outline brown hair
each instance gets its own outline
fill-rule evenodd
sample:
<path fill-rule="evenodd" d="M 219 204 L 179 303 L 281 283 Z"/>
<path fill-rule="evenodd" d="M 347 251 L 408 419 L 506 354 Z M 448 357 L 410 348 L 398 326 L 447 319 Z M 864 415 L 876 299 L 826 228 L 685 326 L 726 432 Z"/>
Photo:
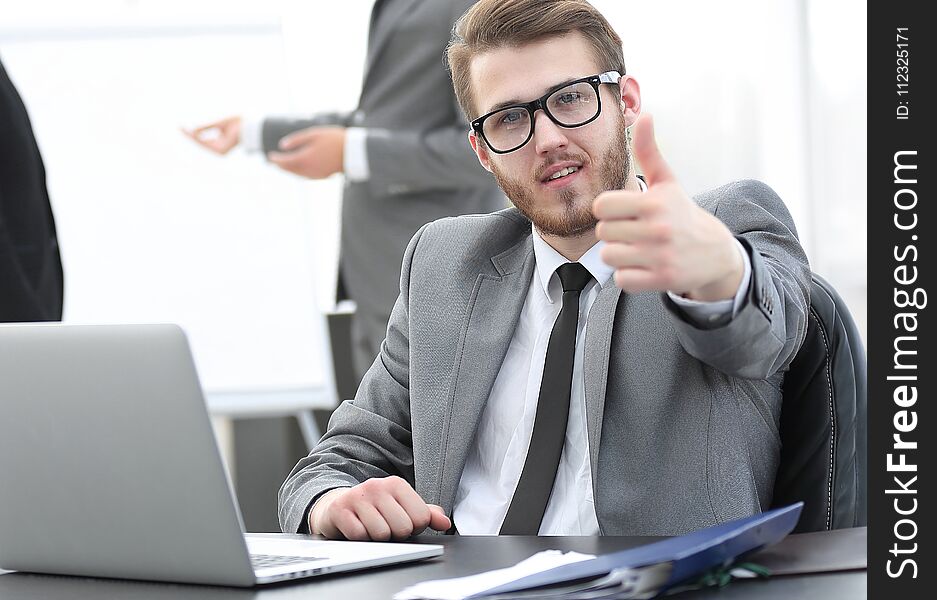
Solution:
<path fill-rule="evenodd" d="M 464 113 L 471 120 L 477 116 L 471 87 L 470 68 L 472 59 L 477 55 L 500 47 L 515 47 L 546 38 L 562 36 L 574 31 L 581 33 L 591 45 L 596 60 L 603 71 L 614 70 L 626 74 L 621 39 L 601 13 L 585 0 L 479 0 L 455 23 L 447 52 L 448 63 L 457 99 Z"/>

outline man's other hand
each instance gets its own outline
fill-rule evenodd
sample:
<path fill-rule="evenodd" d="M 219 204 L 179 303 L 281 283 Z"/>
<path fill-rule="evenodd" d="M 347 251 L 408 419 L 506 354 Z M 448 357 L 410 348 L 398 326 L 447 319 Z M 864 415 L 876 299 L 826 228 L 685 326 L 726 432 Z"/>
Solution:
<path fill-rule="evenodd" d="M 593 213 L 598 221 L 595 235 L 608 243 L 601 251 L 602 260 L 615 269 L 615 281 L 618 286 L 629 293 L 649 291 L 670 291 L 698 301 L 710 302 L 734 298 L 744 273 L 744 261 L 728 228 L 717 218 L 701 208 L 685 193 L 659 151 L 654 136 L 653 122 L 649 114 L 642 114 L 635 126 L 634 155 L 643 169 L 648 188 L 645 192 L 622 190 L 602 192 L 593 203 Z"/>
<path fill-rule="evenodd" d="M 379 541 L 402 540 L 422 532 L 428 527 L 438 531 L 447 531 L 451 526 L 451 522 L 440 506 L 425 503 L 416 491 L 403 478 L 392 476 L 384 478 L 372 478 L 354 487 L 333 489 L 320 497 L 309 514 L 309 531 L 314 534 L 320 534 L 330 539 L 367 540 Z"/>
<path fill-rule="evenodd" d="M 242 120 L 240 116 L 232 116 L 189 130 L 183 129 L 183 132 L 201 146 L 221 155 L 226 154 L 240 142 L 242 125 Z"/>
<path fill-rule="evenodd" d="M 344 127 L 333 127 L 315 126 L 286 135 L 279 143 L 280 152 L 269 152 L 267 156 L 270 162 L 291 173 L 312 179 L 322 179 L 344 171 L 344 151 L 346 132 Z"/>

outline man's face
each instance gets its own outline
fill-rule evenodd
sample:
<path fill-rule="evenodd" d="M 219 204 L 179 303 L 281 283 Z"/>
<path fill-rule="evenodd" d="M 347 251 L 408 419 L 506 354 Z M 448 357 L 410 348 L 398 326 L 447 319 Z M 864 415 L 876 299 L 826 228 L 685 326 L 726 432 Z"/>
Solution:
<path fill-rule="evenodd" d="M 636 118 L 639 105 L 637 84 L 629 78 L 623 78 L 621 86 L 600 85 L 602 112 L 595 121 L 577 128 L 564 128 L 557 125 L 542 111 L 536 111 L 533 137 L 524 147 L 507 154 L 495 154 L 472 134 L 469 139 L 483 166 L 491 171 L 510 200 L 543 234 L 567 237 L 585 234 L 593 229 L 596 222 L 591 212 L 592 201 L 602 191 L 624 188 L 630 170 L 626 127 Z M 485 114 L 504 102 L 527 102 L 540 96 L 559 84 L 600 73 L 589 44 L 580 34 L 574 32 L 566 36 L 546 39 L 515 48 L 500 48 L 477 56 L 472 62 L 471 78 L 478 114 Z M 571 174 L 551 179 L 556 172 L 567 167 L 576 168 Z"/>

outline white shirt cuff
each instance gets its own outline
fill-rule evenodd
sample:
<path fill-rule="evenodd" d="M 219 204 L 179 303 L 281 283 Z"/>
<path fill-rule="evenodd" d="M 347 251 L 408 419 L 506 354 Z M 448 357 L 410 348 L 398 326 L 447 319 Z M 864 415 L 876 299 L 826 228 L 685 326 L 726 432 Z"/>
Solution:
<path fill-rule="evenodd" d="M 263 148 L 262 140 L 263 118 L 250 118 L 246 117 L 242 120 L 241 135 L 241 144 L 244 150 L 249 153 L 261 152 Z"/>
<path fill-rule="evenodd" d="M 344 173 L 347 180 L 352 181 L 363 181 L 369 179 L 370 174 L 368 161 L 366 144 L 367 140 L 367 133 L 365 128 L 355 127 L 350 127 L 346 129 L 346 134 L 343 159 L 344 163 Z"/>
<path fill-rule="evenodd" d="M 742 257 L 744 270 L 742 279 L 733 299 L 729 299 L 712 302 L 703 302 L 685 298 L 668 291 L 668 295 L 673 302 L 682 308 L 687 317 L 700 324 L 711 324 L 730 316 L 734 318 L 739 311 L 749 287 L 752 273 L 751 260 L 743 246 L 738 240 L 733 238 L 737 248 Z"/>

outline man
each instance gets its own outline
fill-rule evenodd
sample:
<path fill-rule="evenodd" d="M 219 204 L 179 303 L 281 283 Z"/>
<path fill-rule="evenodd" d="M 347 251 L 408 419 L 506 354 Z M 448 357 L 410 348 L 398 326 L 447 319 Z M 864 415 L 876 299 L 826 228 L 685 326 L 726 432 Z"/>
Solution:
<path fill-rule="evenodd" d="M 44 167 L 25 106 L 0 62 L 0 322 L 25 322 L 61 320 L 63 307 L 63 273 L 54 220 L 46 186 Z"/>
<path fill-rule="evenodd" d="M 262 150 L 271 162 L 287 171 L 317 180 L 341 172 L 345 174 L 341 221 L 340 292 L 355 301 L 357 308 L 352 324 L 353 356 L 358 379 L 376 358 L 398 290 L 400 264 L 406 245 L 421 225 L 444 216 L 491 212 L 505 207 L 506 200 L 463 142 L 466 125 L 453 94 L 452 86 L 441 59 L 453 23 L 475 0 L 376 0 L 372 15 L 366 67 L 358 109 L 349 114 L 323 114 L 310 119 L 266 119 L 261 123 L 243 123 L 237 116 L 198 128 L 190 135 L 205 147 L 224 154 L 242 140 L 248 150 Z M 323 86 L 342 85 L 338 82 L 323 82 Z M 215 137 L 202 135 L 212 129 Z"/>
<path fill-rule="evenodd" d="M 483 166 L 491 171 L 516 207 L 491 215 L 444 219 L 421 228 L 405 253 L 398 299 L 379 358 L 366 375 L 355 398 L 338 408 L 323 439 L 293 471 L 279 492 L 282 529 L 357 539 L 398 539 L 428 528 L 442 532 L 452 525 L 462 534 L 673 535 L 761 511 L 769 506 L 779 454 L 778 424 L 783 376 L 805 335 L 809 268 L 787 209 L 767 186 L 752 181 L 733 183 L 690 200 L 656 148 L 651 120 L 640 114 L 640 87 L 625 71 L 620 39 L 599 12 L 583 0 L 482 0 L 459 21 L 447 54 L 457 95 L 472 124 L 469 140 Z M 646 183 L 636 178 L 632 151 L 643 169 Z M 634 148 L 625 131 L 634 123 Z"/>

